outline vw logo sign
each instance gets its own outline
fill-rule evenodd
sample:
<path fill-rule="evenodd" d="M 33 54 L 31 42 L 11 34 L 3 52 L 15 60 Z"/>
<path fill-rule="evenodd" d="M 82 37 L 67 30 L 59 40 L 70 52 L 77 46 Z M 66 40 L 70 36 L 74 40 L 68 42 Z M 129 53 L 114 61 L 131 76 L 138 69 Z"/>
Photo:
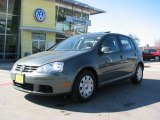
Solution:
<path fill-rule="evenodd" d="M 46 14 L 44 10 L 39 8 L 35 10 L 35 17 L 37 21 L 42 22 L 45 20 L 46 16 Z"/>

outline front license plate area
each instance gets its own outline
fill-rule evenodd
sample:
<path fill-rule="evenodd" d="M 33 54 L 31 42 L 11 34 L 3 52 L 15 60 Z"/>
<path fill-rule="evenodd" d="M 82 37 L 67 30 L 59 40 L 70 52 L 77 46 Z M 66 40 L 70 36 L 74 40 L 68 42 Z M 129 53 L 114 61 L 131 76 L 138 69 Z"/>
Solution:
<path fill-rule="evenodd" d="M 16 74 L 16 77 L 15 82 L 20 84 L 24 84 L 24 75 L 22 74 Z"/>

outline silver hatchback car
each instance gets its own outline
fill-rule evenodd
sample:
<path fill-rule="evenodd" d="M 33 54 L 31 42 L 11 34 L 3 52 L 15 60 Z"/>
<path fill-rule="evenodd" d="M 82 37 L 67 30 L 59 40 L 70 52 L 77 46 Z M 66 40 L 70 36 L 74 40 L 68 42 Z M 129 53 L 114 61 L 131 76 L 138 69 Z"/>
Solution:
<path fill-rule="evenodd" d="M 11 71 L 11 77 L 13 81 L 13 86 L 18 90 L 33 94 L 48 95 L 53 95 L 65 93 L 71 93 L 72 98 L 76 101 L 83 102 L 87 101 L 91 99 L 96 89 L 100 86 L 111 82 L 120 80 L 125 79 L 131 79 L 132 83 L 136 84 L 140 84 L 142 82 L 144 65 L 143 62 L 142 53 L 139 49 L 135 43 L 130 37 L 123 35 L 119 34 L 107 33 L 96 33 L 92 34 L 88 34 L 76 36 L 69 38 L 58 44 L 54 46 L 47 51 L 28 56 L 17 61 L 14 65 Z"/>

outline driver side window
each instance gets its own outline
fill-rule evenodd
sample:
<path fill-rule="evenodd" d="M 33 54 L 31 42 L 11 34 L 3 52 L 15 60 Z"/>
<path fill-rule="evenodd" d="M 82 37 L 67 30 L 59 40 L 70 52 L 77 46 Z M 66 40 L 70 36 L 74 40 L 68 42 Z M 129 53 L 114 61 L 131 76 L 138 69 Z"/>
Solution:
<path fill-rule="evenodd" d="M 107 47 L 107 49 L 111 52 L 116 52 L 120 51 L 119 45 L 116 37 L 114 36 L 110 36 L 108 37 L 107 37 L 103 40 L 102 45 L 102 47 Z"/>

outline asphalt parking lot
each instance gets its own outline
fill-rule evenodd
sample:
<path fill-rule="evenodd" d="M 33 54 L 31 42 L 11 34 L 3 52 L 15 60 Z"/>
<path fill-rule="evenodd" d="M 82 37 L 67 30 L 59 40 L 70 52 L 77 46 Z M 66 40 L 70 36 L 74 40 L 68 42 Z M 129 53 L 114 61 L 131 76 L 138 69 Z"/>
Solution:
<path fill-rule="evenodd" d="M 160 112 L 160 62 L 155 62 L 151 61 L 145 63 L 144 77 L 144 82 L 140 85 L 132 85 L 129 80 L 119 82 L 109 85 L 103 87 L 99 89 L 93 99 L 89 102 L 80 104 L 71 102 L 67 97 L 61 96 L 56 97 L 34 96 L 26 93 L 20 92 L 12 88 L 12 83 L 10 77 L 9 71 L 12 65 L 12 64 L 0 64 L 0 120 L 90 120 L 148 120 L 158 120 L 160 117 L 159 110 Z"/>

